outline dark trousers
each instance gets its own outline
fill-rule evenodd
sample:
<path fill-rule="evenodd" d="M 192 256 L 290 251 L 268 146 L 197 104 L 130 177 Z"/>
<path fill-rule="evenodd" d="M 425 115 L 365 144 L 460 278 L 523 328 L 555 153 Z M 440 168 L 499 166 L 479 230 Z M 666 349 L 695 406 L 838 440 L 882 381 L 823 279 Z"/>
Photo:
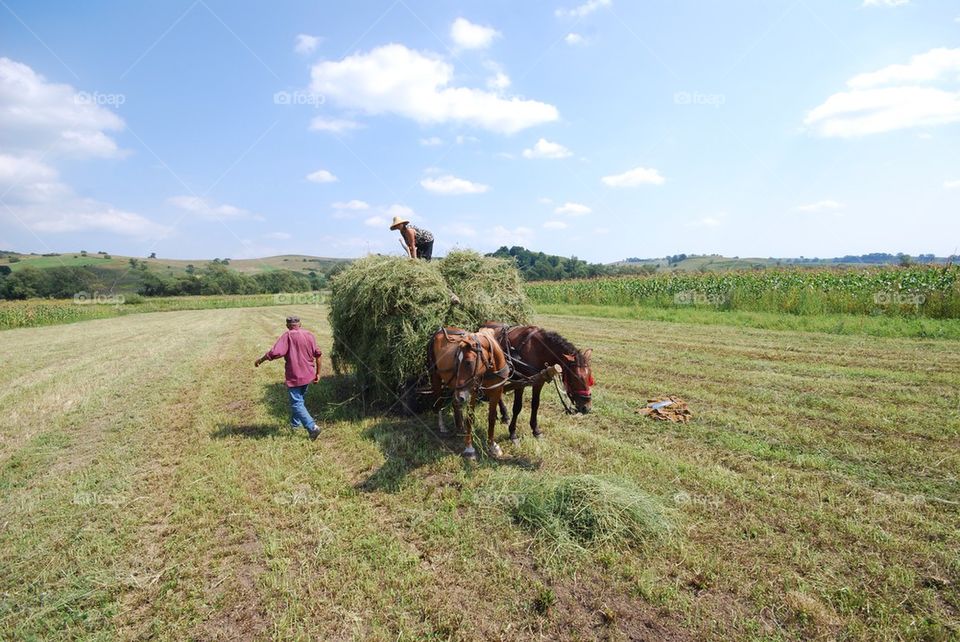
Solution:
<path fill-rule="evenodd" d="M 429 261 L 432 259 L 432 252 L 434 241 L 432 240 L 421 244 L 417 244 L 416 248 L 417 250 L 417 257 L 424 260 Z"/>

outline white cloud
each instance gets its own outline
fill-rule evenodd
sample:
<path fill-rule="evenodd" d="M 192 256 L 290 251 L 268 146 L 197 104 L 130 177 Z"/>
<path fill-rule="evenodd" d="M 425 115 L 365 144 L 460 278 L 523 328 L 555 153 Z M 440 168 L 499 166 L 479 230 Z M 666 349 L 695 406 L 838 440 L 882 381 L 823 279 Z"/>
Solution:
<path fill-rule="evenodd" d="M 463 49 L 481 49 L 489 47 L 493 40 L 501 34 L 493 28 L 472 23 L 467 19 L 460 17 L 452 23 L 450 31 L 450 37 L 458 48 Z"/>
<path fill-rule="evenodd" d="M 324 169 L 319 169 L 307 175 L 306 179 L 311 182 L 318 183 L 327 183 L 338 182 L 339 179 L 329 171 Z"/>
<path fill-rule="evenodd" d="M 546 197 L 540 197 L 537 199 L 539 203 L 545 205 L 549 205 L 553 203 L 553 199 Z"/>
<path fill-rule="evenodd" d="M 313 52 L 322 40 L 320 37 L 306 34 L 297 34 L 295 41 L 295 50 L 297 54 L 305 55 Z"/>
<path fill-rule="evenodd" d="M 546 221 L 543 225 L 544 229 L 555 230 L 562 230 L 567 228 L 568 224 L 563 221 L 549 220 L 551 221 Z"/>
<path fill-rule="evenodd" d="M 511 84 L 511 80 L 508 75 L 501 71 L 498 71 L 487 80 L 487 87 L 492 90 L 499 92 L 506 90 Z"/>
<path fill-rule="evenodd" d="M 390 217 L 399 216 L 407 219 L 414 220 L 418 218 L 417 215 L 413 209 L 407 206 L 400 204 L 393 204 L 384 209 L 385 214 Z"/>
<path fill-rule="evenodd" d="M 546 103 L 515 97 L 508 98 L 492 92 L 471 88 L 450 86 L 454 78 L 453 66 L 434 54 L 417 52 L 399 44 L 389 44 L 364 53 L 358 53 L 337 61 L 324 61 L 313 66 L 311 89 L 335 104 L 372 114 L 392 113 L 423 123 L 465 123 L 501 133 L 512 133 L 537 125 L 558 120 L 559 115 L 555 106 Z"/>
<path fill-rule="evenodd" d="M 894 7 L 901 6 L 909 4 L 910 0 L 864 0 L 863 5 L 864 7 L 879 6 Z"/>
<path fill-rule="evenodd" d="M 334 202 L 331 206 L 337 210 L 346 210 L 357 211 L 369 209 L 369 204 L 361 200 L 354 199 L 346 202 Z"/>
<path fill-rule="evenodd" d="M 455 139 L 456 144 L 460 145 L 468 143 L 474 143 L 479 142 L 479 139 L 473 136 L 463 135 L 457 135 Z"/>
<path fill-rule="evenodd" d="M 169 198 L 168 202 L 178 208 L 205 218 L 215 220 L 223 220 L 249 218 L 258 218 L 246 210 L 226 203 L 216 204 L 205 198 L 189 195 L 182 195 Z"/>
<path fill-rule="evenodd" d="M 827 199 L 808 204 L 798 206 L 796 209 L 803 212 L 810 212 L 833 211 L 837 210 L 843 207 L 842 204 L 834 200 Z"/>
<path fill-rule="evenodd" d="M 960 189 L 960 179 L 956 180 L 949 180 L 945 181 L 943 185 L 945 189 Z"/>
<path fill-rule="evenodd" d="M 38 160 L 27 157 L 18 157 L 4 154 L 0 154 L 0 186 L 14 186 L 18 184 L 32 184 L 51 181 L 57 179 L 58 173 L 54 168 Z"/>
<path fill-rule="evenodd" d="M 421 185 L 428 191 L 438 194 L 449 195 L 474 194 L 483 193 L 489 191 L 489 186 L 449 175 L 433 178 L 426 178 L 421 181 Z"/>
<path fill-rule="evenodd" d="M 633 187 L 646 184 L 655 185 L 661 185 L 665 182 L 665 178 L 660 174 L 658 170 L 651 168 L 638 167 L 620 174 L 602 177 L 602 181 L 605 185 L 616 188 L 629 187 Z"/>
<path fill-rule="evenodd" d="M 126 98 L 121 94 L 104 94 L 76 90 L 70 85 L 49 82 L 30 67 L 5 57 L 0 57 L 0 150 L 0 185 L 4 206 L 0 208 L 0 218 L 12 225 L 24 224 L 34 232 L 61 233 L 89 230 L 147 239 L 158 239 L 168 235 L 172 230 L 141 215 L 92 198 L 78 196 L 70 186 L 60 180 L 55 164 L 61 158 L 123 157 L 124 153 L 107 133 L 122 130 L 125 122 L 103 104 L 121 105 Z"/>
<path fill-rule="evenodd" d="M 28 66 L 5 57 L 0 57 L 0 145 L 6 153 L 27 156 L 35 152 L 82 157 L 115 157 L 123 155 L 116 142 L 104 132 L 123 130 L 125 121 L 101 104 L 125 100 L 121 94 L 101 94 L 94 92 L 76 91 L 71 85 L 51 83 Z"/>
<path fill-rule="evenodd" d="M 563 18 L 583 18 L 602 7 L 607 7 L 611 5 L 611 0 L 589 0 L 583 4 L 571 9 L 556 9 L 555 16 Z"/>
<path fill-rule="evenodd" d="M 318 116 L 312 119 L 310 124 L 309 129 L 313 131 L 320 131 L 329 132 L 337 134 L 362 128 L 362 124 L 355 121 L 346 119 L 326 118 Z"/>
<path fill-rule="evenodd" d="M 505 245 L 509 246 L 518 245 L 527 245 L 532 241 L 534 233 L 532 229 L 524 226 L 515 227 L 511 229 L 501 225 L 497 225 L 492 229 L 491 234 L 492 240 L 495 245 Z"/>
<path fill-rule="evenodd" d="M 960 48 L 954 49 L 938 48 L 912 57 L 909 63 L 888 66 L 874 72 L 860 74 L 847 81 L 848 90 L 834 94 L 807 114 L 804 123 L 819 135 L 827 137 L 854 137 L 915 127 L 940 125 L 960 121 Z M 931 86 L 939 82 L 942 86 Z"/>
<path fill-rule="evenodd" d="M 364 225 L 371 227 L 389 227 L 389 220 L 379 215 L 375 215 L 364 220 Z"/>
<path fill-rule="evenodd" d="M 563 205 L 558 207 L 553 211 L 557 214 L 572 216 L 581 216 L 592 212 L 591 208 L 583 204 L 572 202 L 567 202 Z"/>
<path fill-rule="evenodd" d="M 292 238 L 292 234 L 285 232 L 274 232 L 263 235 L 264 237 L 269 239 L 276 240 L 288 240 Z"/>
<path fill-rule="evenodd" d="M 436 136 L 426 138 L 420 138 L 419 142 L 421 146 L 439 146 L 444 143 L 443 139 Z"/>
<path fill-rule="evenodd" d="M 540 138 L 533 147 L 523 150 L 522 154 L 524 158 L 532 159 L 536 158 L 555 159 L 561 159 L 571 156 L 572 152 L 561 144 L 548 141 L 544 138 Z"/>
<path fill-rule="evenodd" d="M 571 46 L 581 45 L 586 43 L 586 39 L 580 34 L 571 32 L 567 34 L 564 38 L 565 43 Z"/>
<path fill-rule="evenodd" d="M 693 228 L 714 228 L 720 226 L 723 222 L 717 217 L 708 216 L 686 223 L 684 227 Z"/>
<path fill-rule="evenodd" d="M 476 236 L 477 232 L 475 228 L 465 223 L 452 223 L 443 227 L 443 231 L 452 238 L 465 237 L 469 237 L 471 238 Z"/>

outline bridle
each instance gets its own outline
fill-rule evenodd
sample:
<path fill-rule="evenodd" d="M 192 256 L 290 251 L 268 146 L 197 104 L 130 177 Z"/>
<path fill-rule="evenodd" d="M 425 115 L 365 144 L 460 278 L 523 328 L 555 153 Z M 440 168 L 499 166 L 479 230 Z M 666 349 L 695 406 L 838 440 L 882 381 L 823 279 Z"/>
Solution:
<path fill-rule="evenodd" d="M 457 366 L 450 379 L 446 384 L 448 388 L 456 389 L 456 383 L 461 380 L 460 375 L 464 360 L 464 350 L 475 352 L 477 358 L 473 362 L 469 378 L 469 382 L 475 382 L 477 390 L 490 390 L 504 385 L 510 380 L 511 368 L 510 364 L 507 360 L 503 367 L 494 372 L 494 353 L 492 345 L 485 352 L 479 334 L 468 334 L 464 333 L 455 355 Z M 490 386 L 483 386 L 482 381 L 491 378 L 499 378 L 500 382 Z M 477 371 L 482 359 L 487 370 L 483 375 L 478 377 Z M 449 339 L 446 329 L 443 329 L 445 336 Z M 488 342 L 493 341 L 488 336 Z"/>

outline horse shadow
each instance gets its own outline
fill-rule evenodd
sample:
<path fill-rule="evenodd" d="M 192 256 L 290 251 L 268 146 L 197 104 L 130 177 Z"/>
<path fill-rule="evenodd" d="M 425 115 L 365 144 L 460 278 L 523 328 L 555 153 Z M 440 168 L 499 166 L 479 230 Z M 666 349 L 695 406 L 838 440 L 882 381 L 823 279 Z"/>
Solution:
<path fill-rule="evenodd" d="M 471 475 L 480 467 L 514 466 L 526 469 L 537 469 L 540 463 L 523 456 L 508 456 L 498 460 L 488 456 L 486 446 L 486 407 L 481 403 L 474 412 L 474 443 L 480 459 L 466 462 L 460 455 L 464 446 L 464 436 L 454 430 L 452 412 L 448 403 L 444 416 L 452 431 L 441 435 L 436 428 L 436 414 L 429 410 L 418 413 L 409 412 L 406 398 L 392 405 L 372 405 L 366 401 L 355 378 L 345 374 L 321 377 L 320 383 L 309 386 L 305 400 L 308 409 L 316 421 L 326 430 L 364 420 L 368 424 L 359 435 L 364 439 L 374 442 L 382 454 L 383 464 L 353 486 L 360 492 L 383 491 L 393 493 L 400 490 L 408 476 L 421 468 L 433 465 L 445 458 L 456 457 L 467 474 Z M 219 425 L 210 435 L 214 438 L 242 437 L 252 439 L 272 439 L 288 433 L 304 430 L 289 428 L 290 414 L 286 385 L 278 382 L 262 385 L 260 403 L 266 408 L 272 420 L 255 423 L 228 423 Z M 505 427 L 498 424 L 497 431 L 500 442 L 506 441 Z"/>
<path fill-rule="evenodd" d="M 435 427 L 436 416 L 434 412 L 426 412 L 410 417 L 401 417 L 386 415 L 378 416 L 373 424 L 363 431 L 362 437 L 375 442 L 385 460 L 381 466 L 355 485 L 356 490 L 363 492 L 383 491 L 393 493 L 401 490 L 407 477 L 421 468 L 430 466 L 444 459 L 455 457 L 468 477 L 472 477 L 479 469 L 508 466 L 531 470 L 539 468 L 540 462 L 523 455 L 508 455 L 498 459 L 489 456 L 486 439 L 486 410 L 481 404 L 477 409 L 473 420 L 474 432 L 474 444 L 478 452 L 478 460 L 472 461 L 460 457 L 464 446 L 464 435 L 456 432 L 451 424 L 451 433 L 440 434 Z M 504 427 L 498 424 L 497 430 L 499 442 L 506 441 L 506 435 L 499 435 Z M 447 417 L 448 423 L 452 423 L 452 417 Z M 449 407 L 444 413 L 450 414 Z"/>

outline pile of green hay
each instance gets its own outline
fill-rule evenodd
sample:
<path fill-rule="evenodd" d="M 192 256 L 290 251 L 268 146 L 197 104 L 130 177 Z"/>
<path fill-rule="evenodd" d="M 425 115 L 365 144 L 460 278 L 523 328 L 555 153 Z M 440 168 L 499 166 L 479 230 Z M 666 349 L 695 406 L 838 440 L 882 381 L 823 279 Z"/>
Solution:
<path fill-rule="evenodd" d="M 510 509 L 512 516 L 517 523 L 544 539 L 558 551 L 566 549 L 581 549 L 588 546 L 609 546 L 615 548 L 645 544 L 661 539 L 670 533 L 672 526 L 667 512 L 660 501 L 644 492 L 628 481 L 589 475 L 577 475 L 533 480 L 520 488 Z"/>
<path fill-rule="evenodd" d="M 512 262 L 482 256 L 474 252 L 451 252 L 445 259 L 431 262 L 384 256 L 371 256 L 355 262 L 332 279 L 329 318 L 333 333 L 332 365 L 338 374 L 353 369 L 366 400 L 390 406 L 405 395 L 412 383 L 426 375 L 426 346 L 433 333 L 442 326 L 455 326 L 474 331 L 483 323 L 491 320 L 514 324 L 527 323 L 531 312 L 520 273 Z"/>

